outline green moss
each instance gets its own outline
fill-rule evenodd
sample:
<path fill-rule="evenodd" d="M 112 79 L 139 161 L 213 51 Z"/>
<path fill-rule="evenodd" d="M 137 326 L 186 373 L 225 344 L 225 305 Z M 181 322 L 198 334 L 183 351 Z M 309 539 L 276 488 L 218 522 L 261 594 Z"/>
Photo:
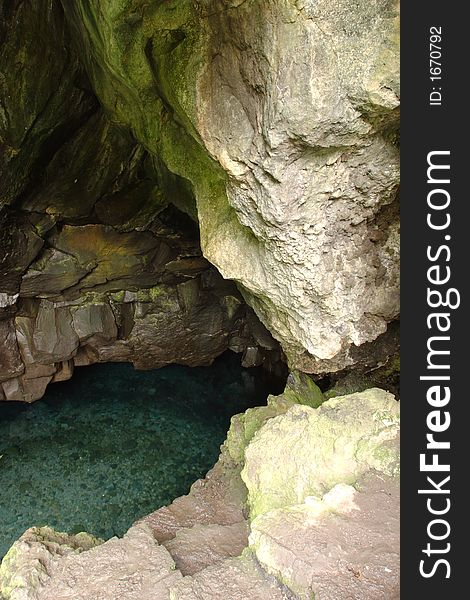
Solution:
<path fill-rule="evenodd" d="M 322 496 L 338 483 L 353 484 L 366 472 L 371 469 L 390 475 L 397 475 L 399 458 L 398 437 L 399 413 L 398 404 L 390 394 L 378 389 L 372 389 L 359 393 L 329 400 L 316 409 L 306 405 L 292 404 L 286 413 L 264 422 L 252 436 L 244 450 L 244 465 L 241 475 L 248 489 L 248 500 L 251 520 L 262 514 L 278 508 L 302 504 L 307 496 Z M 284 398 L 284 407 L 290 402 Z M 247 426 L 244 431 L 252 433 Z"/>
<path fill-rule="evenodd" d="M 199 137 L 196 126 L 198 117 L 196 94 L 201 70 L 207 64 L 210 47 L 210 34 L 206 20 L 199 17 L 196 3 L 191 0 L 171 0 L 159 3 L 139 3 L 114 0 L 104 3 L 99 0 L 79 0 L 64 6 L 67 18 L 81 45 L 94 90 L 113 121 L 130 127 L 135 137 L 172 172 L 185 180 L 197 201 L 197 210 L 201 233 L 201 246 L 208 259 L 213 259 L 221 239 L 232 239 L 245 248 L 248 255 L 258 253 L 258 243 L 251 231 L 241 225 L 234 210 L 228 202 L 226 191 L 226 176 L 219 164 L 211 158 Z M 195 213 L 190 201 L 185 210 L 191 215 Z"/>
<path fill-rule="evenodd" d="M 309 406 L 313 408 L 318 408 L 326 399 L 320 389 L 310 377 L 302 372 L 295 371 L 290 374 L 286 388 L 284 392 L 284 397 L 292 402 Z"/>
<path fill-rule="evenodd" d="M 125 294 L 125 290 L 121 290 L 116 292 L 110 293 L 108 294 L 110 299 L 114 302 L 117 303 L 122 303 L 124 300 Z"/>

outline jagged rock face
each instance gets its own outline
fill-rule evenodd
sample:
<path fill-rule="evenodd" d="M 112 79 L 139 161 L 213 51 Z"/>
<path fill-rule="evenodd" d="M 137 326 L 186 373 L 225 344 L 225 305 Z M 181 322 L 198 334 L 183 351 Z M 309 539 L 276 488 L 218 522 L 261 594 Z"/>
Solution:
<path fill-rule="evenodd" d="M 152 3 L 83 0 L 64 4 L 66 16 L 82 49 L 94 90 L 113 121 L 130 126 L 136 138 L 153 154 L 161 158 L 169 170 L 188 181 L 197 203 L 203 253 L 225 277 L 236 280 L 242 293 L 286 351 L 291 367 L 316 373 L 336 371 L 354 363 L 354 347 L 376 339 L 398 315 L 398 214 L 397 210 L 398 158 L 396 143 L 398 92 L 398 9 L 396 0 L 353 3 L 348 0 L 300 1 L 274 0 L 250 1 L 210 0 Z M 187 203 L 186 211 L 194 213 L 194 205 Z"/>
<path fill-rule="evenodd" d="M 190 365 L 208 364 L 227 348 L 243 353 L 246 367 L 280 360 L 279 346 L 247 305 L 233 283 L 225 281 L 201 254 L 197 223 L 173 207 L 178 204 L 191 213 L 192 196 L 187 184 L 171 172 L 130 135 L 129 130 L 110 121 L 94 96 L 74 48 L 60 3 L 40 2 L 0 2 L 2 51 L 0 62 L 0 399 L 32 401 L 42 396 L 48 383 L 70 378 L 74 367 L 101 361 L 131 361 L 139 368 L 156 368 L 173 362 Z"/>
<path fill-rule="evenodd" d="M 173 0 L 155 3 L 84 0 L 60 3 L 0 2 L 2 53 L 0 60 L 0 248 L 0 314 L 11 317 L 20 288 L 22 297 L 33 297 L 41 280 L 40 294 L 56 293 L 84 281 L 86 289 L 113 279 L 113 290 L 124 290 L 132 272 L 134 287 L 150 287 L 147 265 L 151 252 L 159 253 L 149 232 L 157 214 L 170 202 L 199 221 L 203 254 L 225 278 L 235 280 L 241 293 L 285 350 L 291 367 L 318 374 L 340 370 L 359 362 L 358 347 L 367 348 L 367 363 L 376 352 L 375 341 L 398 314 L 398 219 L 397 202 L 398 160 L 396 137 L 398 115 L 397 2 L 392 0 L 351 5 L 350 0 L 292 1 Z M 108 256 L 67 254 L 69 248 L 110 243 Z M 132 260 L 112 254 L 121 241 Z M 166 249 L 160 244 L 160 255 L 150 259 L 164 262 Z"/>
<path fill-rule="evenodd" d="M 290 383 L 283 395 L 269 398 L 268 406 L 254 408 L 232 418 L 230 430 L 217 463 L 205 478 L 194 483 L 189 494 L 139 520 L 122 539 L 113 538 L 103 543 L 83 534 L 72 536 L 56 533 L 47 528 L 31 528 L 10 549 L 0 567 L 0 591 L 7 600 L 114 599 L 118 596 L 128 599 L 190 600 L 200 598 L 215 600 L 292 600 L 296 598 L 383 600 L 399 599 L 398 558 L 399 545 L 398 406 L 392 395 L 377 389 L 329 400 L 318 406 L 320 391 L 300 377 Z"/>
<path fill-rule="evenodd" d="M 197 230 L 188 218 L 171 209 L 167 209 L 152 219 L 152 225 L 145 231 L 122 231 L 100 224 L 75 225 L 61 224 L 52 228 L 44 238 L 44 248 L 21 276 L 19 294 L 14 305 L 14 315 L 5 315 L 0 322 L 1 358 L 0 399 L 31 401 L 40 398 L 51 381 L 61 381 L 72 376 L 74 367 L 99 362 L 129 361 L 140 369 L 157 368 L 173 362 L 193 366 L 207 364 L 228 348 L 243 353 L 245 366 L 274 363 L 280 358 L 277 344 L 244 301 L 233 283 L 223 280 L 219 273 L 200 255 Z M 167 225 L 179 219 L 177 229 Z"/>

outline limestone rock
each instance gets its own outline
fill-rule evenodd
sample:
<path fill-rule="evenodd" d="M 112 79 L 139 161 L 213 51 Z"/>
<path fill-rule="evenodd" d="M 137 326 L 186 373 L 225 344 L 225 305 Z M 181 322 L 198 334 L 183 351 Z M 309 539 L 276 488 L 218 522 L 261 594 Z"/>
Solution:
<path fill-rule="evenodd" d="M 0 579 L 5 600 L 109 600 L 121 597 L 126 600 L 211 600 L 310 599 L 314 596 L 320 600 L 365 600 L 398 599 L 398 510 L 397 443 L 398 411 L 391 394 L 375 389 L 329 400 L 314 409 L 308 404 L 316 402 L 311 389 L 297 380 L 294 389 L 301 404 L 295 402 L 292 393 L 270 399 L 270 404 L 233 418 L 228 438 L 212 471 L 192 486 L 190 493 L 138 521 L 122 539 L 115 538 L 78 554 L 71 537 L 49 532 L 33 538 L 34 545 L 23 543 L 32 536 L 29 531 L 10 550 L 0 570 Z M 35 557 L 45 557 L 39 564 Z"/>
<path fill-rule="evenodd" d="M 6 321 L 0 321 L 0 363 L 1 367 L 0 374 L 0 382 L 4 380 L 10 379 L 22 374 L 24 370 L 24 366 L 19 353 L 15 329 L 14 324 L 10 321 L 4 320 Z"/>
<path fill-rule="evenodd" d="M 175 1 L 142 6 L 138 14 L 130 5 L 85 0 L 65 6 L 66 15 L 86 58 L 86 68 L 99 99 L 115 121 L 130 126 L 136 138 L 172 172 L 188 181 L 196 200 L 203 253 L 225 277 L 236 281 L 245 297 L 274 336 L 280 340 L 292 368 L 318 373 L 335 371 L 355 363 L 353 348 L 376 339 L 398 315 L 398 216 L 396 200 L 398 181 L 398 151 L 395 143 L 398 120 L 398 2 L 393 0 L 356 5 L 349 0 L 286 2 L 275 0 L 229 3 L 225 0 Z"/>
<path fill-rule="evenodd" d="M 53 566 L 48 580 L 38 594 L 37 600 L 89 600 L 93 598 L 101 600 L 114 600 L 120 597 L 129 600 L 139 600 L 147 598 L 168 598 L 168 588 L 182 578 L 181 574 L 175 570 L 175 565 L 167 551 L 156 543 L 148 529 L 143 524 L 130 529 L 122 539 L 113 538 L 94 549 L 76 556 L 67 556 Z"/>
<path fill-rule="evenodd" d="M 0 300 L 0 314 L 11 318 L 26 298 L 73 302 L 87 293 L 134 292 L 163 284 L 177 286 L 180 309 L 187 314 L 197 304 L 200 287 L 192 281 L 210 270 L 200 251 L 226 278 L 234 280 L 269 332 L 256 321 L 253 344 L 222 328 L 222 315 L 238 310 L 239 292 L 221 294 L 218 299 L 234 297 L 220 310 L 213 309 L 200 320 L 211 340 L 218 338 L 217 350 L 229 346 L 244 353 L 244 365 L 266 364 L 268 353 L 279 353 L 273 337 L 280 341 L 291 366 L 303 372 L 330 373 L 362 362 L 383 363 L 375 349 L 388 324 L 398 315 L 397 106 L 397 0 L 356 5 L 349 0 L 232 2 L 213 0 L 144 3 L 137 12 L 130 3 L 81 0 L 50 5 L 42 0 L 29 12 L 23 3 L 0 3 L 2 45 L 0 93 L 0 295 L 15 301 Z M 115 347 L 80 351 L 83 360 L 130 359 L 132 349 L 118 342 Z M 178 206 L 199 223 L 201 239 L 181 217 L 169 224 L 167 206 Z M 130 314 L 125 319 L 125 339 L 132 322 Z M 149 317 L 148 328 L 163 322 Z"/>
<path fill-rule="evenodd" d="M 359 490 L 343 484 L 336 485 L 322 499 L 309 497 L 304 504 L 270 511 L 255 519 L 251 525 L 250 546 L 265 569 L 285 584 L 303 600 L 310 600 L 313 596 L 319 600 L 355 600 L 359 598 L 370 600 L 399 600 L 399 545 L 398 482 L 388 477 L 375 474 L 356 484 Z"/>
<path fill-rule="evenodd" d="M 71 358 L 79 345 L 79 339 L 72 325 L 72 317 L 70 311 L 67 307 L 55 307 L 54 304 L 44 300 L 40 304 L 38 314 L 37 314 L 33 336 L 34 347 L 39 359 L 49 358 L 50 362 L 56 362 L 65 359 Z"/>
<path fill-rule="evenodd" d="M 292 596 L 274 579 L 267 579 L 265 574 L 259 570 L 254 559 L 248 555 L 238 558 L 227 559 L 203 570 L 192 577 L 187 577 L 170 589 L 170 600 L 250 600 L 293 600 Z"/>
<path fill-rule="evenodd" d="M 176 499 L 170 506 L 161 508 L 140 520 L 151 528 L 156 539 L 161 543 L 165 544 L 174 538 L 180 530 L 189 530 L 198 525 L 217 525 L 222 527 L 243 524 L 246 519 L 246 488 L 240 477 L 241 467 L 232 461 L 224 445 L 220 458 L 214 467 L 209 471 L 204 479 L 196 481 L 192 486 L 189 494 Z"/>
<path fill-rule="evenodd" d="M 279 350 L 258 346 L 248 323 L 247 312 L 252 323 L 254 319 L 231 282 L 224 282 L 219 276 L 207 278 L 208 266 L 203 272 L 181 283 L 161 284 L 134 292 L 123 290 L 112 292 L 84 292 L 75 299 L 28 299 L 28 307 L 23 302 L 14 320 L 0 321 L 0 334 L 4 336 L 0 369 L 0 387 L 3 399 L 31 401 L 41 398 L 50 381 L 63 381 L 72 375 L 74 366 L 81 366 L 99 362 L 131 362 L 139 369 L 157 368 L 173 363 L 193 366 L 210 364 L 221 353 L 236 345 L 239 352 L 251 347 L 256 348 L 262 362 L 275 365 L 280 358 Z M 238 303 L 235 312 L 229 300 L 238 295 Z M 258 321 L 257 330 L 263 326 Z"/>
<path fill-rule="evenodd" d="M 75 132 L 91 113 L 97 110 L 97 102 L 83 84 L 83 77 L 76 54 L 68 41 L 69 37 L 60 3 L 40 0 L 30 5 L 19 2 L 10 3 L 2 0 L 0 4 L 0 38 L 3 42 L 0 63 L 0 206 L 9 205 L 20 196 L 25 198 L 43 176 L 44 168 L 63 142 Z M 15 230 L 6 230 L 10 234 L 15 235 Z M 3 234 L 5 230 L 2 223 L 0 230 Z"/>
<path fill-rule="evenodd" d="M 247 486 L 251 520 L 270 510 L 303 503 L 307 496 L 321 496 L 338 483 L 352 484 L 371 468 L 390 476 L 396 475 L 399 467 L 398 434 L 399 430 L 399 407 L 393 396 L 379 389 L 370 389 L 360 393 L 335 398 L 324 403 L 317 409 L 297 404 L 293 406 L 283 415 L 271 419 L 256 433 L 245 451 L 245 463 L 242 473 L 243 480 Z"/>
<path fill-rule="evenodd" d="M 57 532 L 48 527 L 37 528 L 37 526 L 27 530 L 11 548 L 0 564 L 0 592 L 6 600 L 37 600 L 39 591 L 42 586 L 48 579 L 55 562 L 66 556 L 79 553 L 90 549 L 102 543 L 102 541 L 85 533 L 73 535 Z"/>
<path fill-rule="evenodd" d="M 203 525 L 197 524 L 190 528 L 185 528 L 178 530 L 175 537 L 164 544 L 175 561 L 177 567 L 185 576 L 194 574 L 229 557 L 238 557 L 248 544 L 249 527 L 245 520 L 231 525 L 221 525 L 215 524 Z"/>

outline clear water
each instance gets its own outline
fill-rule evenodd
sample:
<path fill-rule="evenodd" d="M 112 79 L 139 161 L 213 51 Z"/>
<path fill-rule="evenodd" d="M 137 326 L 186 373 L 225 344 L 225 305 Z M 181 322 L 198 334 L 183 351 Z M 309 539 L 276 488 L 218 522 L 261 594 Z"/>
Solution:
<path fill-rule="evenodd" d="M 17 538 L 31 525 L 47 525 L 73 534 L 84 530 L 103 538 L 123 534 L 136 519 L 188 492 L 190 485 L 209 470 L 216 461 L 232 415 L 266 402 L 267 394 L 281 392 L 282 382 L 268 381 L 260 370 L 242 368 L 236 355 L 227 352 L 210 367 L 193 368 L 173 366 L 153 371 L 136 371 L 128 364 L 106 364 L 77 369 L 71 381 L 50 385 L 46 396 L 32 405 L 0 402 L 0 559 Z"/>

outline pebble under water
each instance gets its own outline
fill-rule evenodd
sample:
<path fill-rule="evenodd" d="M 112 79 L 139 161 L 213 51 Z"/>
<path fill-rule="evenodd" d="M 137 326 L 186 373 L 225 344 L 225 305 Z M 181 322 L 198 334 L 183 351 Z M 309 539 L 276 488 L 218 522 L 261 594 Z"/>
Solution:
<path fill-rule="evenodd" d="M 152 371 L 137 371 L 129 364 L 106 364 L 77 369 L 71 381 L 49 385 L 45 398 L 30 405 L 0 401 L 0 558 L 27 528 L 36 525 L 49 525 L 58 530 L 73 533 L 86 531 L 102 538 L 122 536 L 135 520 L 187 493 L 192 483 L 207 472 L 216 461 L 230 423 L 230 417 L 250 407 L 265 404 L 268 393 L 282 392 L 281 382 L 269 380 L 260 369 L 242 369 L 238 356 L 227 352 L 210 367 L 171 366 Z"/>

